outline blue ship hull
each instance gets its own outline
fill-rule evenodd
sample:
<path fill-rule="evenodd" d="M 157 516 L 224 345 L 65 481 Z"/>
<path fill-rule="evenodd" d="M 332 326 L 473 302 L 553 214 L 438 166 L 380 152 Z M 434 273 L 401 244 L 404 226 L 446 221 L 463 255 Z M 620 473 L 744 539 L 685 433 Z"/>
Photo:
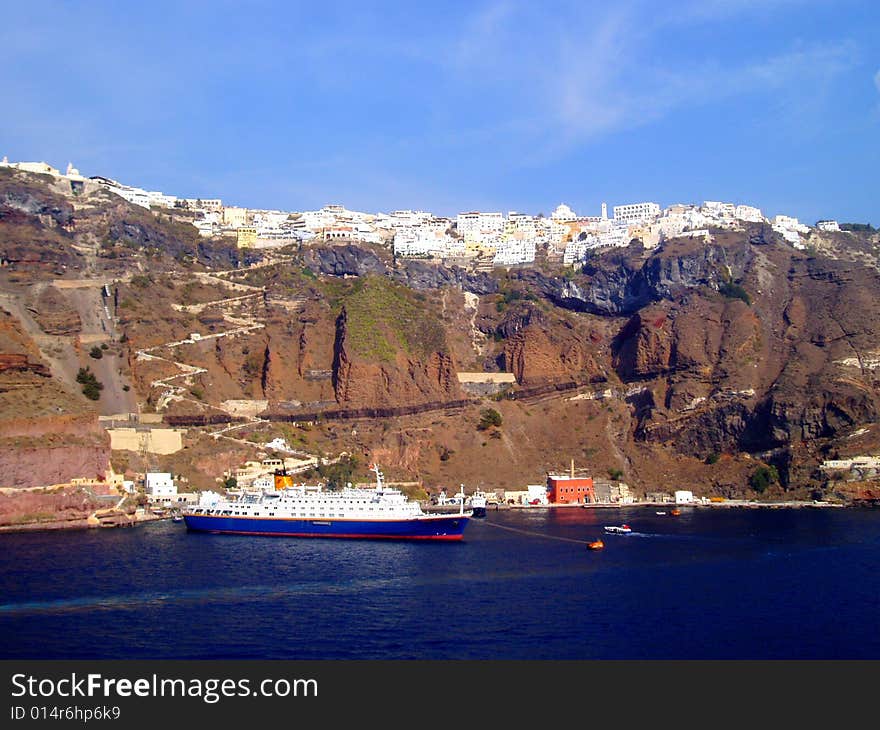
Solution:
<path fill-rule="evenodd" d="M 447 515 L 405 520 L 290 519 L 200 515 L 185 515 L 184 520 L 188 530 L 214 533 L 300 537 L 318 537 L 417 540 L 461 540 L 470 515 Z"/>

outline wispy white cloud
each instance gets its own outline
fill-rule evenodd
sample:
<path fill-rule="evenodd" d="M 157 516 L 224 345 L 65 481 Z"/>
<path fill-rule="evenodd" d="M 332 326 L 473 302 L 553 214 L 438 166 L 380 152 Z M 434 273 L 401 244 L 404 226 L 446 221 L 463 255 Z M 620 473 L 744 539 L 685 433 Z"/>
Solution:
<path fill-rule="evenodd" d="M 485 7 L 464 24 L 450 70 L 463 94 L 485 102 L 471 107 L 466 128 L 460 129 L 460 140 L 477 135 L 509 140 L 511 146 L 530 150 L 518 159 L 537 165 L 610 135 L 649 124 L 689 106 L 697 108 L 741 97 L 761 97 L 769 109 L 776 105 L 818 121 L 832 81 L 857 63 L 859 50 L 853 42 L 829 40 L 809 45 L 789 42 L 776 53 L 752 54 L 734 63 L 708 48 L 681 56 L 664 52 L 669 44 L 693 42 L 685 31 L 671 31 L 664 18 L 659 20 L 649 7 L 637 2 L 622 3 L 601 11 L 573 8 L 535 23 L 521 5 L 503 1 Z M 694 4 L 693 19 L 726 21 L 736 13 L 765 12 L 808 0 L 774 0 L 768 4 L 751 0 Z M 800 120 L 800 133 L 812 128 Z M 498 88 L 509 90 L 509 95 L 498 93 Z"/>

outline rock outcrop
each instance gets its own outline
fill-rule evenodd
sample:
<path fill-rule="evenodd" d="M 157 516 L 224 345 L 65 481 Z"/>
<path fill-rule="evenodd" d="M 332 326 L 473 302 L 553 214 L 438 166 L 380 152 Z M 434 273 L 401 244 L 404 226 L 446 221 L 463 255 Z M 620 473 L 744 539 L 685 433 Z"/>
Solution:
<path fill-rule="evenodd" d="M 518 383 L 526 385 L 572 377 L 586 382 L 603 372 L 597 361 L 596 346 L 597 334 L 564 319 L 553 320 L 532 305 L 525 305 L 509 311 L 496 330 L 505 338 L 501 365 L 505 371 L 514 373 Z"/>
<path fill-rule="evenodd" d="M 77 477 L 104 477 L 109 467 L 110 445 L 106 431 L 99 426 L 97 415 L 82 396 L 75 395 L 54 379 L 48 367 L 40 358 L 38 349 L 12 316 L 0 309 L 0 430 L 0 487 L 32 487 L 66 483 Z"/>
<path fill-rule="evenodd" d="M 407 405 L 460 399 L 463 395 L 457 379 L 455 362 L 447 351 L 441 350 L 419 354 L 406 352 L 404 348 L 395 349 L 391 356 L 368 360 L 359 355 L 357 346 L 352 346 L 348 310 L 343 310 L 337 322 L 337 333 L 332 375 L 335 395 L 338 403 L 347 407 L 382 407 Z"/>
<path fill-rule="evenodd" d="M 470 272 L 457 266 L 448 267 L 411 259 L 400 260 L 395 266 L 392 262 L 385 262 L 373 250 L 353 244 L 331 246 L 314 244 L 307 247 L 302 254 L 302 263 L 315 273 L 344 277 L 376 275 L 386 276 L 414 290 L 427 290 L 453 286 L 459 287 L 465 291 L 480 295 L 495 293 L 498 289 L 498 281 L 486 272 Z"/>
<path fill-rule="evenodd" d="M 388 268 L 378 256 L 373 251 L 351 244 L 334 246 L 320 245 L 309 246 L 304 252 L 302 259 L 304 264 L 316 273 L 337 276 L 352 276 L 383 275 L 388 272 Z"/>

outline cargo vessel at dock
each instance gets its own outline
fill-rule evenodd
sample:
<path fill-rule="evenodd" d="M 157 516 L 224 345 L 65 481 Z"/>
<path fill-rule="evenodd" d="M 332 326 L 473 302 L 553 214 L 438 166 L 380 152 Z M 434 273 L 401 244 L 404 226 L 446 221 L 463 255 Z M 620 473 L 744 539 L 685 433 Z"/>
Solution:
<path fill-rule="evenodd" d="M 419 503 L 409 499 L 399 490 L 387 487 L 378 465 L 372 465 L 377 480 L 374 488 L 347 488 L 339 490 L 328 490 L 319 485 L 294 484 L 291 476 L 282 471 L 274 473 L 274 489 L 245 491 L 235 497 L 203 502 L 184 513 L 184 521 L 188 530 L 200 532 L 276 536 L 451 541 L 461 540 L 473 512 L 465 511 L 463 502 L 458 513 L 430 514 L 423 512 Z"/>

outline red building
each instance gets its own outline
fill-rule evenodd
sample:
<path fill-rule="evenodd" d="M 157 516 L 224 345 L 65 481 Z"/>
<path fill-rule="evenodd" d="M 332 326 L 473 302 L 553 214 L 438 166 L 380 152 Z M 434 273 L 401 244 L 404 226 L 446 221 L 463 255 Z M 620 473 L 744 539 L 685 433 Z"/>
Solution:
<path fill-rule="evenodd" d="M 548 498 L 550 503 L 560 504 L 579 503 L 587 503 L 596 502 L 595 497 L 593 481 L 592 477 L 580 477 L 548 475 Z"/>

